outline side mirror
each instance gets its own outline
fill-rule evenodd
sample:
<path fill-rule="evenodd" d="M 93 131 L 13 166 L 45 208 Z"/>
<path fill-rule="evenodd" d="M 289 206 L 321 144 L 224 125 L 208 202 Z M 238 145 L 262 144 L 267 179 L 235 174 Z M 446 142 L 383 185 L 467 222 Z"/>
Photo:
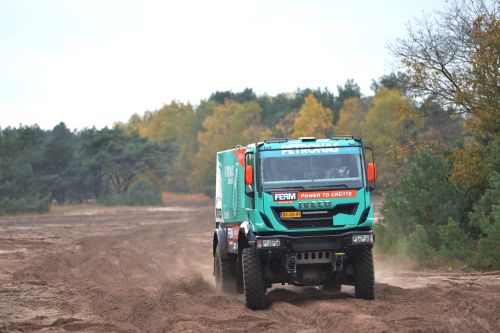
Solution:
<path fill-rule="evenodd" d="M 368 163 L 367 164 L 367 170 L 368 182 L 373 183 L 376 181 L 376 170 L 375 163 L 370 163 L 372 162 Z"/>
<path fill-rule="evenodd" d="M 251 165 L 246 165 L 245 168 L 245 185 L 253 185 L 253 166 Z"/>
<path fill-rule="evenodd" d="M 245 193 L 250 196 L 254 196 L 253 175 L 254 153 L 247 153 L 245 156 L 244 180 L 245 184 Z"/>

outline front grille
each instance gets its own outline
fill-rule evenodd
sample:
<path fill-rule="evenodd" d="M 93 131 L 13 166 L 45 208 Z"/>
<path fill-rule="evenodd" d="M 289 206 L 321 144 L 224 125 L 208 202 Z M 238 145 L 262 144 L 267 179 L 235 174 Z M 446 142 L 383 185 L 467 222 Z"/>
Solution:
<path fill-rule="evenodd" d="M 296 261 L 297 264 L 304 264 L 325 263 L 330 263 L 334 261 L 335 255 L 333 251 L 313 251 L 311 252 L 301 252 L 295 253 Z"/>
<path fill-rule="evenodd" d="M 340 213 L 352 215 L 356 214 L 358 203 L 354 203 L 350 204 L 340 204 L 331 209 L 318 209 L 321 213 L 313 213 L 316 211 L 302 211 L 302 218 L 290 218 L 282 219 L 280 213 L 285 212 L 295 212 L 300 210 L 296 210 L 292 207 L 272 207 L 273 214 L 279 223 L 288 229 L 322 228 L 341 227 L 333 225 L 333 218 L 335 215 Z"/>

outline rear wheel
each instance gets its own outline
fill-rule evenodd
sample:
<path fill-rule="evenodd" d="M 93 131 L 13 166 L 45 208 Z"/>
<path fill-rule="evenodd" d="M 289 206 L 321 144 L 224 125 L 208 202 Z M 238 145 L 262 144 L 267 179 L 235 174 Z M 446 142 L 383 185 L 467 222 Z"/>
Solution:
<path fill-rule="evenodd" d="M 372 249 L 365 249 L 358 253 L 355 259 L 354 269 L 355 271 L 355 284 L 355 297 L 368 300 L 373 300 L 375 296 L 374 285 L 374 269 L 373 262 Z"/>
<path fill-rule="evenodd" d="M 268 306 L 269 302 L 266 296 L 266 287 L 263 275 L 261 261 L 255 248 L 244 248 L 242 254 L 243 276 L 245 298 L 247 307 L 253 310 L 263 309 Z"/>
<path fill-rule="evenodd" d="M 239 294 L 243 294 L 244 292 L 243 274 L 242 267 L 242 257 L 241 254 L 236 262 L 236 292 Z"/>
<path fill-rule="evenodd" d="M 214 270 L 216 289 L 228 293 L 235 293 L 235 259 L 225 259 L 221 258 L 218 245 L 214 257 Z"/>

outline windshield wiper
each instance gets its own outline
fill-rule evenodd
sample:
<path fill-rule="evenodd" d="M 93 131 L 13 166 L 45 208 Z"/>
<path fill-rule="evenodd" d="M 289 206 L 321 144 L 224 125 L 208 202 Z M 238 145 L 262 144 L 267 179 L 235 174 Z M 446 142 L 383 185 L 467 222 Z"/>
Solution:
<path fill-rule="evenodd" d="M 324 185 L 312 186 L 308 187 L 308 189 L 312 189 L 325 188 L 325 189 L 332 188 L 350 188 L 345 184 L 331 184 L 329 185 Z"/>

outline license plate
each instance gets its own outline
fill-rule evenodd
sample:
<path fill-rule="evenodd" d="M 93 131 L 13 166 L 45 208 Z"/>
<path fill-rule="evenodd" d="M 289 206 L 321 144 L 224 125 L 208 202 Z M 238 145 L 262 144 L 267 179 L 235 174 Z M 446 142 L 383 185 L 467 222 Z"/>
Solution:
<path fill-rule="evenodd" d="M 281 212 L 280 217 L 284 219 L 289 218 L 299 218 L 301 217 L 301 213 L 300 211 L 298 212 Z"/>

